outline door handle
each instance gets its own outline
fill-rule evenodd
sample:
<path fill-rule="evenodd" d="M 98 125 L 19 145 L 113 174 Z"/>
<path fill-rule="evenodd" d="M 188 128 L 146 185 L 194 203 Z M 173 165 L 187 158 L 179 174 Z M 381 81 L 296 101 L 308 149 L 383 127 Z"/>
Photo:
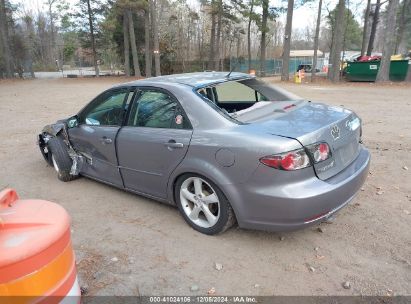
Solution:
<path fill-rule="evenodd" d="M 171 140 L 163 144 L 167 147 L 171 150 L 171 149 L 182 148 L 184 147 L 184 144 L 183 143 L 179 143 L 174 140 Z"/>
<path fill-rule="evenodd" d="M 104 144 L 111 144 L 113 142 L 112 139 L 105 136 L 104 135 L 101 139 L 101 143 Z"/>

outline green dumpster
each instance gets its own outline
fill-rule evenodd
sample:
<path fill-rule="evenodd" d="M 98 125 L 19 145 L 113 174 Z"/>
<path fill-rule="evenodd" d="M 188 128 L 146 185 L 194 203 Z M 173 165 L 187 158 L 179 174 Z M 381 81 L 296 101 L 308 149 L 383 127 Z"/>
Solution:
<path fill-rule="evenodd" d="M 347 80 L 352 81 L 375 81 L 380 64 L 380 61 L 369 61 L 365 62 L 347 62 L 346 76 Z M 407 75 L 409 60 L 392 60 L 390 67 L 390 81 L 404 81 Z"/>

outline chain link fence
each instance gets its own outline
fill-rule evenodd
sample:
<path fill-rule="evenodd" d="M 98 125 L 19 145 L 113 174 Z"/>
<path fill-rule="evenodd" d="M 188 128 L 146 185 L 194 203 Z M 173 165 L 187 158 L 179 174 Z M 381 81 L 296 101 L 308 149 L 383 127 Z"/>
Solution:
<path fill-rule="evenodd" d="M 265 75 L 266 76 L 277 76 L 281 75 L 283 64 L 282 59 L 278 58 L 270 59 L 266 59 L 262 67 L 259 59 L 252 59 L 250 63 L 245 58 L 229 58 L 209 64 L 208 60 L 161 60 L 161 71 L 162 75 L 207 71 L 231 71 L 247 73 L 251 70 L 254 70 L 257 76 Z M 88 61 L 77 61 L 65 62 L 62 60 L 55 60 L 55 71 L 35 71 L 35 78 L 57 78 L 66 77 L 70 78 L 79 77 L 95 77 L 95 72 L 94 67 Z M 100 76 L 119 76 L 124 75 L 124 67 L 119 64 L 118 61 L 114 64 L 109 64 L 109 62 L 101 60 L 101 64 L 99 67 L 99 72 Z M 312 71 L 305 66 L 311 66 L 313 62 L 313 57 L 291 57 L 289 63 L 289 74 L 292 75 L 298 71 L 304 65 L 307 73 Z M 322 72 L 324 67 L 324 58 L 318 58 L 317 63 L 317 69 Z M 143 59 L 139 67 L 144 78 L 145 75 L 145 64 Z M 23 76 L 30 77 L 29 68 L 26 68 Z M 152 74 L 154 74 L 154 65 L 152 69 Z"/>

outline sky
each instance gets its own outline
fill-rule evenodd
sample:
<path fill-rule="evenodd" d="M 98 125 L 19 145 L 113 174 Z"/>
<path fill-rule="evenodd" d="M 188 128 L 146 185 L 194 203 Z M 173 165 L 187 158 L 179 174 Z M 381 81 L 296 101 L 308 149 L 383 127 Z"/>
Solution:
<path fill-rule="evenodd" d="M 304 29 L 308 24 L 310 25 L 315 23 L 317 16 L 318 1 L 314 1 L 311 3 L 294 9 L 293 18 L 293 29 Z M 357 21 L 361 24 L 362 11 L 365 10 L 366 0 L 350 0 L 347 2 L 353 12 L 357 17 Z M 47 0 L 11 0 L 12 3 L 24 3 L 25 8 L 30 10 L 36 11 L 42 8 L 46 10 L 46 6 L 44 4 Z M 339 0 L 323 0 L 322 18 L 322 22 L 325 22 L 325 16 L 327 13 L 327 8 L 330 10 L 334 9 Z M 278 7 L 279 6 L 287 6 L 286 1 L 282 0 L 270 0 L 270 6 Z M 194 7 L 199 4 L 197 0 L 188 0 L 190 6 Z M 69 4 L 75 6 L 78 0 L 66 0 Z M 285 25 L 286 14 L 284 14 L 279 18 Z"/>

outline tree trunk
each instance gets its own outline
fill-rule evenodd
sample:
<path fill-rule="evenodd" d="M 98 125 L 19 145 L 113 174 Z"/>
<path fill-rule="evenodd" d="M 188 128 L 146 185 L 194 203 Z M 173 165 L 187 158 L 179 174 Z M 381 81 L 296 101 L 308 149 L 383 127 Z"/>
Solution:
<path fill-rule="evenodd" d="M 340 78 L 341 52 L 343 47 L 344 37 L 344 27 L 345 5 L 345 0 L 339 0 L 336 18 L 334 28 L 334 33 L 332 41 L 332 52 L 330 55 L 331 65 L 328 76 L 332 82 L 339 82 Z"/>
<path fill-rule="evenodd" d="M 26 67 L 28 63 L 28 67 L 31 77 L 35 79 L 35 76 L 33 68 L 33 62 L 35 47 L 35 40 L 34 42 L 35 34 L 34 29 L 33 20 L 29 14 L 27 14 L 23 17 L 24 23 L 25 21 L 26 28 L 24 38 L 25 42 L 26 54 L 25 59 L 26 63 Z"/>
<path fill-rule="evenodd" d="M 319 41 L 319 35 L 321 19 L 322 1 L 323 0 L 319 0 L 319 3 L 317 17 L 315 34 L 314 41 L 314 54 L 313 59 L 312 70 L 311 81 L 314 82 L 315 80 L 317 64 L 317 56 Z"/>
<path fill-rule="evenodd" d="M 221 42 L 221 48 L 222 50 L 220 58 L 220 71 L 224 71 L 225 69 L 224 62 L 225 62 L 227 47 L 226 31 L 222 31 Z"/>
<path fill-rule="evenodd" d="M 410 16 L 411 14 L 411 1 L 409 0 L 404 0 L 402 4 L 401 15 L 398 24 L 398 29 L 396 37 L 395 51 L 394 52 L 395 54 L 402 53 L 402 51 L 406 51 L 406 49 L 404 50 L 401 46 L 404 38 L 405 28 L 407 24 L 407 20 L 406 16 Z"/>
<path fill-rule="evenodd" d="M 6 12 L 5 0 L 0 0 L 0 40 L 2 49 L 1 49 L 4 60 L 6 76 L 8 78 L 12 78 L 13 76 L 13 69 L 11 53 L 10 48 L 10 43 L 8 35 L 8 28 Z"/>
<path fill-rule="evenodd" d="M 375 38 L 377 27 L 379 20 L 379 12 L 381 4 L 381 0 L 377 0 L 376 5 L 373 16 L 373 21 L 371 29 L 369 41 L 366 54 L 367 56 L 371 56 L 373 48 Z"/>
<path fill-rule="evenodd" d="M 96 47 L 95 42 L 94 30 L 93 19 L 93 15 L 90 4 L 90 0 L 87 0 L 88 13 L 89 27 L 90 31 L 90 35 L 92 46 L 93 58 L 95 70 L 96 77 L 99 77 L 99 69 L 97 59 Z"/>
<path fill-rule="evenodd" d="M 141 77 L 141 73 L 139 65 L 138 53 L 137 50 L 135 34 L 134 29 L 134 25 L 132 12 L 129 9 L 127 12 L 127 17 L 129 25 L 129 33 L 131 46 L 133 63 L 134 72 L 134 76 Z"/>
<path fill-rule="evenodd" d="M 382 82 L 389 81 L 389 74 L 391 59 L 395 46 L 396 36 L 395 37 L 396 23 L 397 11 L 399 0 L 389 0 L 387 11 L 387 22 L 384 31 L 384 40 L 382 56 L 379 69 L 376 80 L 376 82 Z"/>
<path fill-rule="evenodd" d="M 222 0 L 218 0 L 217 7 L 218 11 L 217 12 L 217 20 L 216 39 L 215 43 L 214 62 L 214 70 L 218 71 L 219 70 L 219 66 L 221 54 L 221 38 L 222 18 L 222 13 L 223 5 Z"/>
<path fill-rule="evenodd" d="M 237 46 L 236 44 L 237 48 L 236 50 L 237 64 L 239 61 L 240 53 L 241 43 L 241 39 L 240 34 L 238 34 L 237 39 Z"/>
<path fill-rule="evenodd" d="M 51 56 L 54 61 L 55 58 L 55 33 L 54 20 L 52 11 L 52 7 L 55 1 L 56 0 L 48 0 L 49 11 L 50 25 L 51 40 L 50 49 Z M 62 64 L 64 64 L 63 62 Z"/>
<path fill-rule="evenodd" d="M 362 57 L 365 53 L 366 51 L 368 32 L 368 25 L 370 12 L 371 0 L 367 0 L 367 5 L 364 17 L 363 36 L 362 40 L 361 55 Z"/>
<path fill-rule="evenodd" d="M 160 55 L 159 39 L 158 26 L 157 1 L 156 3 L 157 0 L 150 0 L 150 4 L 151 20 L 153 36 L 154 50 L 154 56 L 155 72 L 156 76 L 161 76 Z"/>
<path fill-rule="evenodd" d="M 128 25 L 128 21 L 127 14 L 128 13 L 124 12 L 123 19 L 123 29 L 124 49 L 124 61 L 125 73 L 128 78 L 130 75 L 130 47 L 129 40 Z"/>
<path fill-rule="evenodd" d="M 262 13 L 261 36 L 260 51 L 261 49 L 260 62 L 260 74 L 262 77 L 266 75 L 265 68 L 266 62 L 265 64 L 266 58 L 266 35 L 268 31 L 267 26 L 268 13 L 269 5 L 269 0 L 263 0 L 262 5 L 262 9 L 263 9 Z"/>
<path fill-rule="evenodd" d="M 282 71 L 281 80 L 286 81 L 290 80 L 289 79 L 289 60 L 290 54 L 292 25 L 293 14 L 294 4 L 294 0 L 288 0 L 287 16 L 284 37 L 283 49 L 282 62 Z"/>
<path fill-rule="evenodd" d="M 145 14 L 145 76 L 147 77 L 151 77 L 152 58 L 151 57 L 150 38 L 150 16 L 149 9 L 146 9 Z"/>
<path fill-rule="evenodd" d="M 254 0 L 251 0 L 251 4 L 249 13 L 249 17 L 247 31 L 247 43 L 248 61 L 248 69 L 250 73 L 251 67 L 251 28 L 252 18 L 254 6 Z M 294 0 L 290 0 L 292 1 Z"/>
<path fill-rule="evenodd" d="M 408 69 L 407 76 L 405 80 L 406 82 L 410 82 L 411 84 L 411 66 L 409 63 L 408 65 Z"/>
<path fill-rule="evenodd" d="M 214 66 L 214 62 L 215 54 L 214 56 L 215 49 L 215 45 L 216 27 L 216 23 L 215 4 L 215 0 L 212 0 L 211 3 L 211 22 L 210 51 L 209 56 L 208 69 L 213 70 Z"/>

